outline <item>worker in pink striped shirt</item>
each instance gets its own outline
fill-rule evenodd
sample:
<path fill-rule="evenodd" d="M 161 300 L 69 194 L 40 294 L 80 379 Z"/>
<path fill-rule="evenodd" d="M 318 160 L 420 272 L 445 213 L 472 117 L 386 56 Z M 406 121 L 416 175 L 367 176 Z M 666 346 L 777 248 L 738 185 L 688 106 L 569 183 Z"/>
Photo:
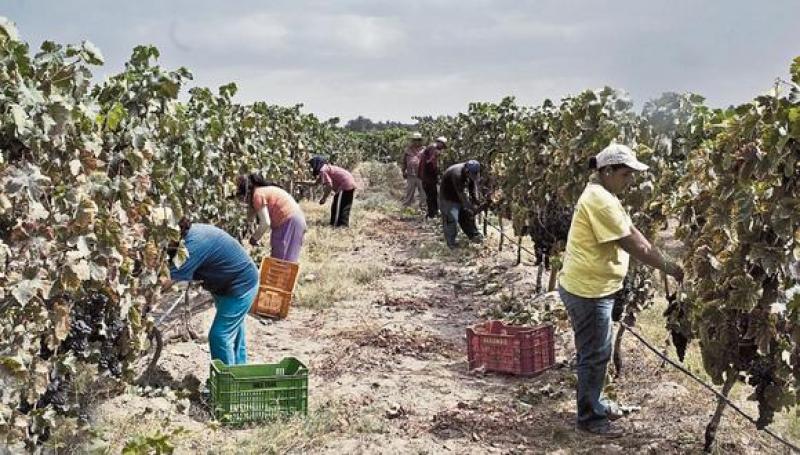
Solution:
<path fill-rule="evenodd" d="M 320 202 L 321 205 L 325 203 L 331 192 L 335 193 L 331 208 L 330 225 L 334 227 L 345 227 L 349 226 L 349 219 L 354 197 L 354 194 L 357 187 L 355 180 L 350 172 L 340 167 L 334 165 L 328 164 L 326 159 L 320 156 L 315 156 L 309 162 L 312 171 L 312 175 L 316 178 L 318 183 L 322 184 L 325 190 L 324 194 Z"/>
<path fill-rule="evenodd" d="M 249 240 L 251 245 L 257 245 L 267 230 L 271 230 L 270 242 L 271 248 L 271 257 L 282 260 L 298 263 L 305 233 L 307 229 L 305 217 L 299 205 L 290 194 L 274 183 L 268 182 L 261 176 L 257 174 L 251 174 L 247 176 L 241 175 L 237 180 L 237 198 L 249 206 L 251 216 L 255 216 L 258 222 L 257 228 Z"/>

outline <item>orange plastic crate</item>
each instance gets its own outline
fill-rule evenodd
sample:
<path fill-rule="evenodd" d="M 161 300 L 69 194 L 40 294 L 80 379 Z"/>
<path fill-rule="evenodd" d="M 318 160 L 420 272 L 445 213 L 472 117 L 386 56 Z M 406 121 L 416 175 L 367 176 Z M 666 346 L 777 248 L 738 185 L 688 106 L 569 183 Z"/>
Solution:
<path fill-rule="evenodd" d="M 548 323 L 534 327 L 523 327 L 506 325 L 499 321 L 489 321 L 466 329 L 469 369 L 484 368 L 488 371 L 507 373 L 524 376 L 529 376 L 537 374 L 553 366 L 555 360 L 554 337 L 554 327 Z"/>
<path fill-rule="evenodd" d="M 294 288 L 299 270 L 299 264 L 281 260 L 270 257 L 266 257 L 261 261 L 260 272 L 259 289 L 250 311 L 253 315 L 284 319 L 288 314 Z"/>

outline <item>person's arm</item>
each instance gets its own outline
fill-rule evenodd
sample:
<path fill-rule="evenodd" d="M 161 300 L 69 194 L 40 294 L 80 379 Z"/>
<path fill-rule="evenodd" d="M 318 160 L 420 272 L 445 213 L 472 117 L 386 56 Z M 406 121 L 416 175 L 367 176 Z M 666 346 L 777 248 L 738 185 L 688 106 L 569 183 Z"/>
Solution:
<path fill-rule="evenodd" d="M 475 208 L 469 197 L 468 198 L 467 192 L 469 191 L 467 187 L 470 183 L 462 181 L 463 177 L 453 179 L 453 185 L 455 188 L 462 207 L 469 212 L 475 214 Z M 443 178 L 451 178 L 447 173 Z"/>
<path fill-rule="evenodd" d="M 468 189 L 469 187 L 469 196 L 472 202 L 476 207 L 480 205 L 480 200 L 478 196 L 479 192 L 478 189 L 479 185 L 479 181 L 477 177 L 475 181 L 470 179 Z"/>
<path fill-rule="evenodd" d="M 184 239 L 180 242 L 186 249 L 187 256 L 181 266 L 177 268 L 173 260 L 169 260 L 169 280 L 174 282 L 189 281 L 193 280 L 195 271 L 201 266 L 206 259 L 208 252 L 207 244 L 214 241 L 213 237 L 212 239 L 207 239 L 202 243 L 198 243 L 197 239 Z"/>
<path fill-rule="evenodd" d="M 664 271 L 675 278 L 679 282 L 683 280 L 683 270 L 679 265 L 663 256 L 643 235 L 636 227 L 631 226 L 631 234 L 625 237 L 620 238 L 617 242 L 622 249 L 641 262 L 651 267 Z"/>
<path fill-rule="evenodd" d="M 249 241 L 251 245 L 256 246 L 264 234 L 271 226 L 271 221 L 269 215 L 268 210 L 266 206 L 262 206 L 261 209 L 256 212 L 256 216 L 258 220 L 258 226 L 256 230 L 251 237 Z"/>
<path fill-rule="evenodd" d="M 400 165 L 403 178 L 407 178 L 408 157 L 406 152 L 407 151 L 403 150 L 399 161 L 399 165 Z"/>
<path fill-rule="evenodd" d="M 324 170 L 326 171 L 320 171 L 319 178 L 322 185 L 324 189 L 324 194 L 320 201 L 320 205 L 324 204 L 329 196 L 333 189 L 334 182 L 332 177 L 329 172 L 330 171 Z"/>
<path fill-rule="evenodd" d="M 457 192 L 461 204 L 464 209 L 474 214 L 475 212 L 475 208 L 473 204 L 470 200 L 465 193 L 466 189 L 461 187 Z"/>
<path fill-rule="evenodd" d="M 326 185 L 325 187 L 324 185 L 324 192 L 322 197 L 319 201 L 320 205 L 324 205 L 327 199 L 332 191 L 331 187 Z"/>

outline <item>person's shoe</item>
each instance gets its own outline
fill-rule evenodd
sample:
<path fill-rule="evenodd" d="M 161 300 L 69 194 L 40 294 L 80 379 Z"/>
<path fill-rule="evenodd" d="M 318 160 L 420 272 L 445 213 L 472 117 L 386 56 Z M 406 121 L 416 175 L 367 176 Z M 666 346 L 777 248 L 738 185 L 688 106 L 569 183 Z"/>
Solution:
<path fill-rule="evenodd" d="M 624 435 L 623 431 L 612 426 L 607 420 L 606 422 L 592 425 L 584 425 L 578 424 L 577 429 L 579 432 L 594 436 L 597 436 L 607 438 L 618 438 Z"/>
<path fill-rule="evenodd" d="M 482 244 L 483 242 L 483 238 L 481 235 L 478 235 L 471 237 L 470 240 L 473 244 Z"/>

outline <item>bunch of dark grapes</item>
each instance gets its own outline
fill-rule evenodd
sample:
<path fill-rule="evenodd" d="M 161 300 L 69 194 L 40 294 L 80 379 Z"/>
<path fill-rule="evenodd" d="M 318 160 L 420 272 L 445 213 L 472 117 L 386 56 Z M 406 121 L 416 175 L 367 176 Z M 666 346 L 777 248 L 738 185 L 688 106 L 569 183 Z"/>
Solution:
<path fill-rule="evenodd" d="M 118 343 L 125 327 L 115 312 L 116 307 L 106 294 L 95 292 L 85 298 L 77 301 L 73 307 L 71 315 L 71 328 L 69 334 L 62 344 L 62 351 L 70 350 L 78 357 L 88 359 L 91 353 L 90 346 L 94 343 L 99 344 L 100 356 L 98 360 L 98 367 L 101 372 L 108 372 L 114 376 L 120 376 L 122 372 L 122 364 L 118 352 Z"/>
<path fill-rule="evenodd" d="M 775 410 L 769 405 L 766 395 L 767 389 L 776 383 L 773 374 L 770 359 L 762 356 L 751 363 L 748 371 L 750 375 L 748 379 L 748 384 L 755 387 L 754 394 L 758 402 L 759 416 L 756 424 L 759 429 L 763 429 L 773 421 L 774 414 Z"/>
<path fill-rule="evenodd" d="M 531 237 L 534 243 L 534 250 L 536 258 L 536 265 L 544 263 L 545 268 L 549 270 L 550 266 L 549 259 L 556 244 L 559 243 L 565 244 L 571 223 L 573 213 L 571 208 L 560 205 L 554 199 L 546 203 L 544 207 L 536 210 L 530 220 L 527 230 Z"/>
<path fill-rule="evenodd" d="M 686 349 L 688 345 L 689 339 L 682 327 L 681 323 L 684 321 L 686 308 L 684 302 L 678 299 L 678 293 L 676 292 L 665 296 L 668 304 L 664 314 L 667 319 L 667 329 L 669 330 L 673 346 L 675 347 L 677 356 L 682 363 L 685 357 Z"/>
<path fill-rule="evenodd" d="M 14 217 L 10 216 L 2 215 L 4 216 L 0 216 L 0 239 L 8 239 L 9 235 L 10 235 L 11 231 L 15 225 Z"/>
<path fill-rule="evenodd" d="M 89 338 L 93 333 L 92 327 L 84 320 L 73 317 L 69 334 L 62 344 L 62 350 L 70 350 L 77 356 L 84 357 L 88 356 L 89 342 Z"/>
<path fill-rule="evenodd" d="M 38 409 L 39 408 L 50 405 L 59 413 L 64 414 L 68 412 L 70 408 L 67 398 L 68 397 L 69 381 L 67 377 L 56 377 L 49 383 L 45 392 L 40 398 L 37 404 Z"/>

